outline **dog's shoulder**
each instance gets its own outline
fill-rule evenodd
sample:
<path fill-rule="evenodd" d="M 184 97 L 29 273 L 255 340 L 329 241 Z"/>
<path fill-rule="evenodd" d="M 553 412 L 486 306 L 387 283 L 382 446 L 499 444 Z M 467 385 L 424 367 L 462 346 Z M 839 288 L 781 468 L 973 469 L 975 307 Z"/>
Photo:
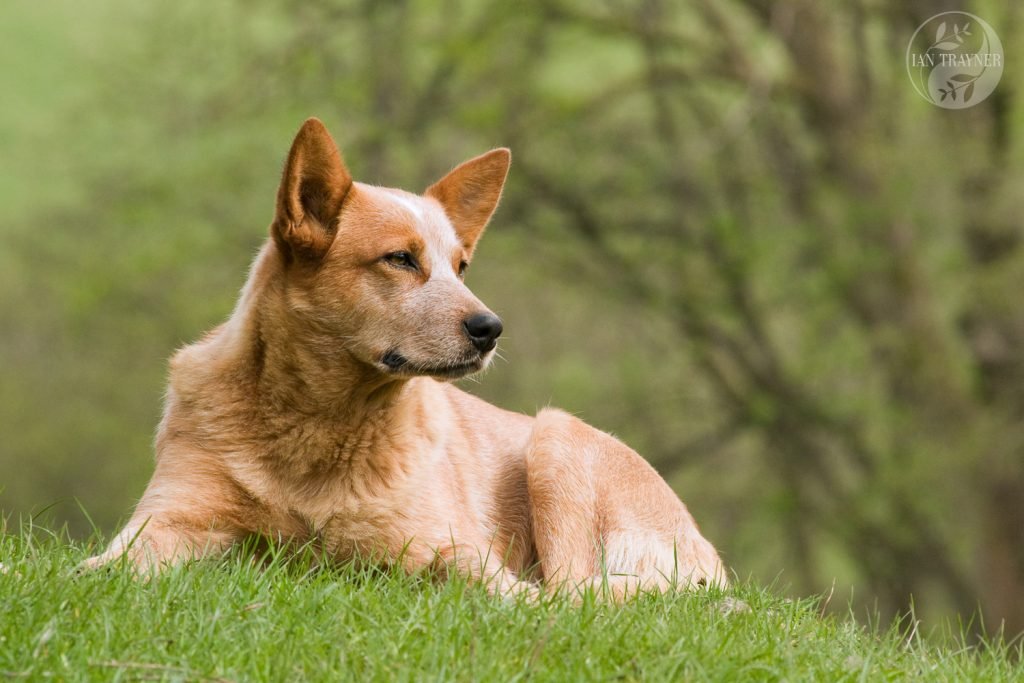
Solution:
<path fill-rule="evenodd" d="M 476 447 L 488 450 L 495 448 L 502 450 L 514 449 L 527 441 L 533 426 L 533 417 L 524 414 L 500 408 L 475 395 L 467 392 L 452 384 L 435 382 L 450 408 L 454 423 L 465 439 Z"/>

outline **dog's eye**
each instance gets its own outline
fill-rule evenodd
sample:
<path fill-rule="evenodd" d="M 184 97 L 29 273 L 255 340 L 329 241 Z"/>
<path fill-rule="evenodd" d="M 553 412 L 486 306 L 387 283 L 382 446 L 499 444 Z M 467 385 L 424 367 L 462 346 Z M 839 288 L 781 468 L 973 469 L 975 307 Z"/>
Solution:
<path fill-rule="evenodd" d="M 465 261 L 461 261 L 458 268 L 458 275 L 460 278 L 464 276 L 469 264 Z"/>
<path fill-rule="evenodd" d="M 412 269 L 416 269 L 417 265 L 415 259 L 409 252 L 402 251 L 398 251 L 387 254 L 382 259 L 390 265 L 401 268 Z"/>

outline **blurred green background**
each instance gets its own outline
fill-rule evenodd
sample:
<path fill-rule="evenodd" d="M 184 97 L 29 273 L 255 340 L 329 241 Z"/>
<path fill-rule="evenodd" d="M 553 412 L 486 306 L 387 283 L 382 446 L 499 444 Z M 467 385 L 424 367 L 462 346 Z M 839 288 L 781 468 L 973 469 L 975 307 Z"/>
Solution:
<path fill-rule="evenodd" d="M 914 606 L 925 618 L 982 611 L 985 626 L 1024 630 L 1024 173 L 1021 3 L 876 0 L 655 0 L 264 2 L 11 0 L 0 11 L 0 510 L 11 522 L 37 515 L 86 536 L 92 519 L 107 534 L 126 516 L 150 473 L 168 354 L 226 317 L 269 223 L 282 160 L 301 121 L 316 114 L 328 124 L 358 180 L 421 189 L 457 162 L 500 144 L 512 147 L 514 159 L 505 199 L 469 273 L 469 285 L 505 320 L 501 362 L 468 390 L 527 413 L 555 403 L 631 443 L 667 477 L 734 570 L 800 594 L 835 591 L 834 605 L 877 606 L 885 616 Z M 918 24 L 945 8 L 976 12 L 1001 34 L 1008 66 L 994 96 L 969 110 L 940 110 L 915 94 L 904 68 L 906 45 Z"/>

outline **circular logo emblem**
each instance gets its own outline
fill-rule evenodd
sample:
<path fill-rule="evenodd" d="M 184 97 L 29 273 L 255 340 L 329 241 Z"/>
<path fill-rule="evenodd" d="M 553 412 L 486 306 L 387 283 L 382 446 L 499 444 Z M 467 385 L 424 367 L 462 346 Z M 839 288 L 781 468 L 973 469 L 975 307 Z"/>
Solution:
<path fill-rule="evenodd" d="M 949 109 L 960 109 L 970 107 L 986 99 L 996 87 L 1002 76 L 1004 61 L 1002 43 L 992 27 L 979 17 L 966 12 L 952 11 L 935 15 L 918 27 L 908 45 L 906 60 L 907 70 L 914 88 L 920 95 L 935 105 Z"/>

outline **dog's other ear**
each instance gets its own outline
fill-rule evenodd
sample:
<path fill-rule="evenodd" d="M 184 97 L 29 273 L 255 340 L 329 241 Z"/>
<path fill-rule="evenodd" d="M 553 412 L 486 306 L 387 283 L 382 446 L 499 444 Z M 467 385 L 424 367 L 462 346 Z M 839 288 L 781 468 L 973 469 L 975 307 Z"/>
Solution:
<path fill-rule="evenodd" d="M 337 218 L 341 210 L 342 204 L 352 184 L 352 178 L 346 167 L 336 144 L 321 121 L 316 118 L 309 118 L 297 133 L 288 156 L 278 192 L 276 214 L 272 229 L 273 236 L 287 263 L 297 259 L 319 259 L 324 255 L 334 239 Z"/>
<path fill-rule="evenodd" d="M 511 160 L 510 151 L 506 148 L 497 148 L 463 163 L 427 189 L 424 195 L 436 199 L 443 207 L 465 248 L 471 254 L 477 242 L 498 204 Z"/>

